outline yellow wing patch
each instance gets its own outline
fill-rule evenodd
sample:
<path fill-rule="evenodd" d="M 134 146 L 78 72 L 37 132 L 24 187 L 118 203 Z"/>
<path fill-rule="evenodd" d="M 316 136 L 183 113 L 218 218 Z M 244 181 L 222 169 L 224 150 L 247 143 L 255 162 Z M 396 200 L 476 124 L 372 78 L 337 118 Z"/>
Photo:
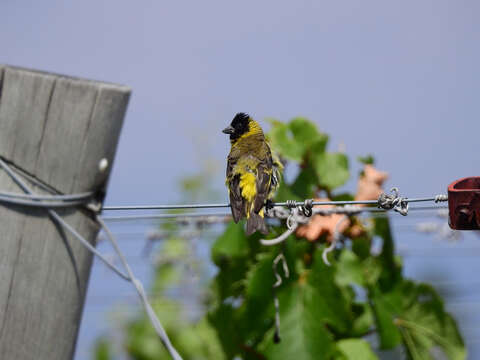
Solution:
<path fill-rule="evenodd" d="M 249 203 L 253 201 L 255 197 L 257 192 L 256 185 L 256 179 L 255 175 L 251 172 L 243 172 L 245 173 L 241 174 L 240 181 L 240 185 L 239 183 L 242 193 L 242 197 Z"/>

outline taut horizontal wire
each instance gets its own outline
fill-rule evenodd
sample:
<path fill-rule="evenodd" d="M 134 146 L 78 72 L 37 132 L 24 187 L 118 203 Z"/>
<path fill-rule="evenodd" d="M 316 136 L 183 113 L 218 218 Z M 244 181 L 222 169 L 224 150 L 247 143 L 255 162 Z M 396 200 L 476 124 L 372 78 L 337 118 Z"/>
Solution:
<path fill-rule="evenodd" d="M 206 203 L 207 204 L 183 204 L 161 205 L 136 205 L 114 206 L 104 206 L 101 210 L 110 211 L 137 210 L 161 210 L 184 209 L 214 208 L 230 208 L 230 203 L 214 203 L 210 204 Z M 312 206 L 319 205 L 377 205 L 379 200 L 365 200 L 363 201 L 314 201 L 310 204 L 314 205 Z M 423 197 L 419 198 L 402 198 L 406 203 L 436 201 L 438 197 Z M 271 206 L 300 206 L 304 205 L 304 201 L 293 201 L 291 202 L 280 202 L 272 203 Z"/>
<path fill-rule="evenodd" d="M 107 221 L 117 221 L 140 220 L 172 219 L 203 218 L 220 218 L 222 219 L 231 217 L 231 213 L 210 213 L 201 212 L 197 213 L 189 213 L 167 214 L 156 214 L 134 215 L 108 216 L 102 216 L 103 219 Z M 409 209 L 409 211 L 426 211 L 443 210 L 449 208 L 445 206 L 428 206 L 424 207 L 418 206 L 420 207 L 414 207 Z M 362 208 L 362 210 L 372 213 L 377 213 L 385 214 L 389 213 L 384 209 L 370 208 Z"/>
<path fill-rule="evenodd" d="M 176 214 L 158 214 L 136 215 L 112 216 L 102 216 L 102 219 L 108 221 L 136 220 L 144 219 L 148 220 L 149 219 L 170 219 L 193 218 L 199 218 L 206 217 L 204 218 L 213 217 L 231 217 L 231 213 L 183 213 L 183 214 L 180 213 Z"/>
<path fill-rule="evenodd" d="M 137 205 L 115 206 L 104 206 L 101 210 L 109 211 L 118 210 L 122 211 L 123 210 L 162 210 L 185 209 L 210 208 L 226 208 L 230 207 L 230 204 L 224 203 L 218 204 L 183 204 L 171 205 Z"/>

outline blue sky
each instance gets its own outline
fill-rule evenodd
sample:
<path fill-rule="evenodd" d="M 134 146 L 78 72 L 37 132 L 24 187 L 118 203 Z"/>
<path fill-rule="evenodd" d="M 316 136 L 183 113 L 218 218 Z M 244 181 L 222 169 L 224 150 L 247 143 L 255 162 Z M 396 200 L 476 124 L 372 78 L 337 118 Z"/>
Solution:
<path fill-rule="evenodd" d="M 332 137 L 332 149 L 344 143 L 351 158 L 369 153 L 376 155 L 378 167 L 391 173 L 388 186 L 398 186 L 402 193 L 413 197 L 444 193 L 449 182 L 465 176 L 478 175 L 479 94 L 480 90 L 479 3 L 474 1 L 289 1 L 196 2 L 174 1 L 23 1 L 3 0 L 0 4 L 0 62 L 129 85 L 133 92 L 118 150 L 107 199 L 108 204 L 144 204 L 173 202 L 179 198 L 176 183 L 181 176 L 198 170 L 200 159 L 207 156 L 219 165 L 217 189 L 223 191 L 223 165 L 229 144 L 221 131 L 237 111 L 247 111 L 263 123 L 264 118 L 273 117 L 283 120 L 299 115 L 307 116 Z"/>

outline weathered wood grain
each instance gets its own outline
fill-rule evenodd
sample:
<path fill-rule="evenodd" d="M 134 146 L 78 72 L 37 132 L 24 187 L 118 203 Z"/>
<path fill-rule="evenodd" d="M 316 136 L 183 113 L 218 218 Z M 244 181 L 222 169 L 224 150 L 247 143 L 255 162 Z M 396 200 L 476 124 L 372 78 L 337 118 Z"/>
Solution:
<path fill-rule="evenodd" d="M 104 157 L 112 164 L 130 92 L 126 87 L 83 80 L 7 66 L 0 72 L 0 121 L 0 156 L 61 193 L 103 190 L 107 182 L 111 167 L 101 173 L 98 168 L 98 162 Z M 0 205 L 0 359 L 70 359 L 73 355 L 93 256 L 79 242 L 53 223 L 42 209 L 35 210 L 18 207 Z M 64 218 L 93 244 L 99 228 L 84 210 L 72 209 L 59 212 Z M 0 191 L 21 191 L 4 172 L 0 169 Z M 73 257 L 69 255 L 68 246 L 72 251 Z"/>
<path fill-rule="evenodd" d="M 4 71 L 2 93 L 0 100 L 0 153 L 3 157 L 12 161 L 21 161 L 26 171 L 33 173 L 38 153 L 38 149 L 42 136 L 42 132 L 55 79 L 53 76 L 47 76 L 9 68 L 7 67 Z"/>

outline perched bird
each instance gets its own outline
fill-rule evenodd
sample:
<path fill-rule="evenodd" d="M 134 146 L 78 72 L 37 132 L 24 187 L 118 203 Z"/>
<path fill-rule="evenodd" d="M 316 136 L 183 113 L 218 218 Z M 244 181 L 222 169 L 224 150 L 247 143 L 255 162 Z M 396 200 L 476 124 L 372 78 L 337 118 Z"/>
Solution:
<path fill-rule="evenodd" d="M 238 112 L 233 119 L 230 125 L 222 131 L 230 136 L 231 149 L 227 159 L 226 182 L 228 189 L 233 219 L 236 223 L 243 218 L 247 218 L 246 234 L 250 235 L 257 231 L 267 235 L 268 231 L 264 218 L 264 207 L 267 201 L 272 199 L 279 184 L 279 180 L 282 164 L 273 158 L 271 150 L 266 140 L 260 125 L 247 114 Z"/>

